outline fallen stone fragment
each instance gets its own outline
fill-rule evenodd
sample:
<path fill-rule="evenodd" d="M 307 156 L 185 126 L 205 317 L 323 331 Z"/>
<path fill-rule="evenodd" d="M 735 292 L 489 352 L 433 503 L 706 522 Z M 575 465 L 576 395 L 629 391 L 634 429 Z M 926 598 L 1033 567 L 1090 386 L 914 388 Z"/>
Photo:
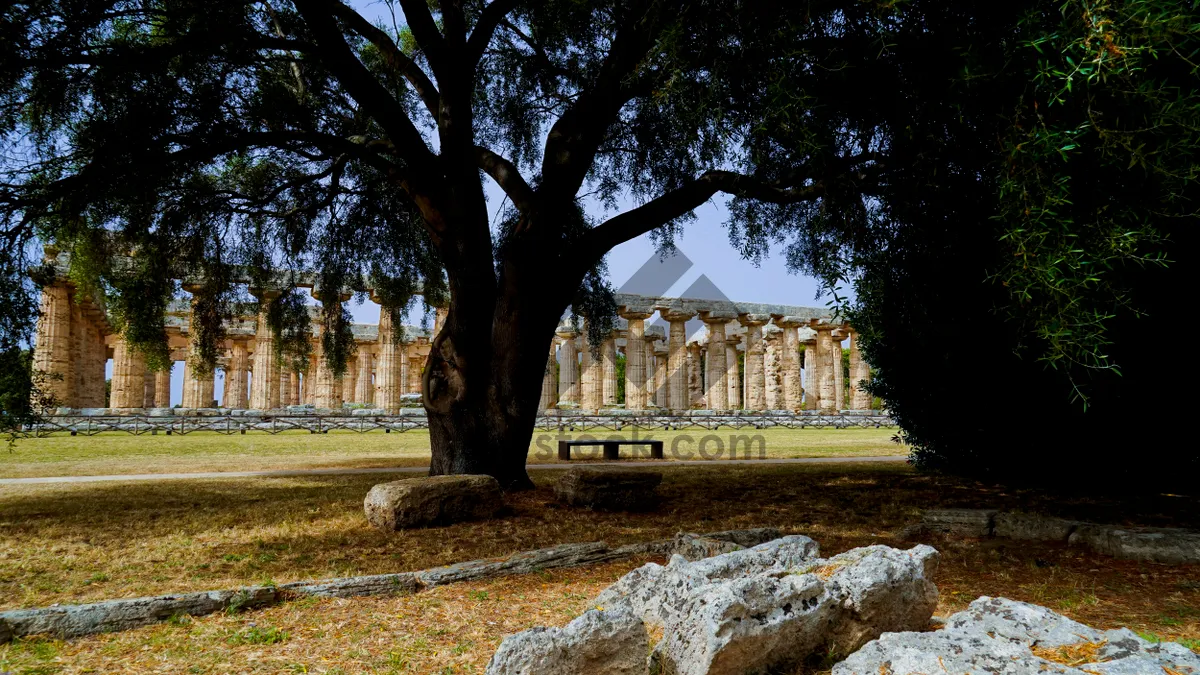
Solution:
<path fill-rule="evenodd" d="M 457 475 L 414 478 L 375 485 L 364 499 L 364 509 L 368 520 L 373 526 L 386 531 L 443 525 L 465 521 L 492 518 L 504 507 L 499 483 L 494 477 L 483 475 Z"/>
<path fill-rule="evenodd" d="M 1126 528 L 1104 525 L 1082 524 L 1071 533 L 1069 543 L 1073 546 L 1085 546 L 1099 553 L 1119 558 L 1174 564 L 1200 563 L 1200 532 L 1171 528 Z"/>
<path fill-rule="evenodd" d="M 672 551 L 672 555 L 678 555 L 689 561 L 693 561 L 743 549 L 744 547 L 734 542 L 722 540 L 690 533 L 680 533 L 676 535 Z"/>
<path fill-rule="evenodd" d="M 331 579 L 323 581 L 306 581 L 289 583 L 279 586 L 279 590 L 300 595 L 309 595 L 325 597 L 347 597 L 411 593 L 419 591 L 422 586 L 416 573 L 396 573 Z"/>
<path fill-rule="evenodd" d="M 659 501 L 655 490 L 663 478 L 660 472 L 617 467 L 576 467 L 567 471 L 555 484 L 555 493 L 558 498 L 569 505 L 609 511 L 644 511 L 654 509 Z"/>
<path fill-rule="evenodd" d="M 925 531 L 933 533 L 971 537 L 984 537 L 991 536 L 993 528 L 993 520 L 998 511 L 993 509 L 934 509 L 925 511 L 922 516 L 922 526 Z"/>
<path fill-rule="evenodd" d="M 769 672 L 790 668 L 816 653 L 848 652 L 886 632 L 921 629 L 927 626 L 937 603 L 937 589 L 926 575 L 935 571 L 938 553 L 928 545 L 902 551 L 882 545 L 853 550 L 827 560 L 810 561 L 787 572 L 768 572 L 701 585 L 690 592 L 681 608 L 666 615 L 664 638 L 654 652 L 663 673 L 675 675 L 741 675 L 748 672 Z M 687 566 L 692 571 L 708 560 Z"/>
<path fill-rule="evenodd" d="M 849 654 L 885 631 L 921 630 L 928 626 L 938 603 L 938 589 L 932 581 L 940 556 L 931 546 L 920 545 L 908 550 L 901 550 L 886 546 L 877 545 L 847 551 L 817 565 L 815 573 L 826 580 L 827 591 L 839 611 L 826 638 L 826 648 L 834 653 Z"/>
<path fill-rule="evenodd" d="M 776 528 L 765 527 L 761 528 L 755 528 L 731 530 L 707 533 L 700 535 L 706 538 L 735 543 L 746 548 L 752 547 L 781 538 L 781 532 Z"/>
<path fill-rule="evenodd" d="M 606 542 L 588 542 L 562 545 L 518 553 L 499 559 L 474 560 L 417 572 L 415 576 L 423 586 L 428 587 L 505 575 L 530 573 L 549 568 L 570 567 L 605 562 L 616 557 L 608 548 Z"/>
<path fill-rule="evenodd" d="M 994 518 L 993 534 L 998 537 L 1023 540 L 1066 542 L 1072 533 L 1081 523 L 1076 521 L 1040 515 L 1014 512 L 1000 512 Z"/>
<path fill-rule="evenodd" d="M 825 594 L 825 585 L 815 574 L 781 576 L 759 575 L 702 586 L 693 593 L 677 616 L 668 621 L 663 639 L 656 648 L 653 658 L 664 675 L 741 675 L 794 665 L 816 651 L 824 641 L 831 608 Z"/>
<path fill-rule="evenodd" d="M 1152 644 L 1127 629 L 1100 631 L 1062 616 L 1046 608 L 1003 598 L 982 597 L 971 603 L 968 609 L 949 617 L 943 630 L 932 632 L 907 632 L 887 633 L 869 643 L 833 668 L 833 675 L 877 675 L 881 673 L 929 673 L 946 672 L 965 675 L 1047 675 L 1146 675 L 1164 673 L 1183 675 L 1200 675 L 1200 656 L 1175 643 Z"/>
<path fill-rule="evenodd" d="M 626 607 L 589 610 L 562 628 L 534 628 L 505 638 L 487 665 L 486 675 L 645 675 L 648 669 L 646 656 L 649 650 L 649 636 L 643 622 Z"/>
<path fill-rule="evenodd" d="M 750 548 L 731 552 L 691 563 L 679 555 L 673 556 L 666 566 L 649 563 L 628 573 L 602 592 L 593 602 L 591 606 L 613 606 L 626 603 L 648 624 L 654 626 L 663 625 L 676 615 L 694 589 L 717 580 L 775 572 L 781 573 L 809 562 L 818 556 L 818 546 L 812 539 L 801 535 L 791 535 Z"/>
<path fill-rule="evenodd" d="M 160 622 L 176 615 L 200 616 L 227 609 L 255 608 L 272 604 L 277 600 L 278 591 L 273 587 L 248 587 L 235 591 L 212 591 L 106 601 L 87 604 L 9 611 L 0 614 L 0 638 L 11 639 L 18 636 L 47 634 L 62 638 L 68 638 L 97 633 L 119 631 Z"/>

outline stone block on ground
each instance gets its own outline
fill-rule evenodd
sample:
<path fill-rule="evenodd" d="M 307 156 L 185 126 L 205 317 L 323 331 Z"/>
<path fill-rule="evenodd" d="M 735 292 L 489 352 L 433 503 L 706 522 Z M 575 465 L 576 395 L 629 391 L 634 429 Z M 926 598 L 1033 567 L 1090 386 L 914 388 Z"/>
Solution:
<path fill-rule="evenodd" d="M 377 528 L 389 531 L 411 528 L 445 525 L 464 521 L 492 518 L 504 507 L 500 486 L 494 477 L 483 475 L 454 475 L 414 478 L 379 484 L 371 489 L 363 502 L 368 521 Z"/>
<path fill-rule="evenodd" d="M 948 618 L 945 629 L 932 632 L 892 632 L 872 641 L 833 668 L 833 675 L 877 675 L 881 673 L 951 673 L 969 675 L 1141 675 L 1160 674 L 1200 675 L 1200 656 L 1175 643 L 1149 643 L 1127 629 L 1100 631 L 1062 616 L 1046 608 L 1003 598 L 981 597 L 970 604 L 969 608 Z"/>
<path fill-rule="evenodd" d="M 986 537 L 991 535 L 993 530 L 993 520 L 998 511 L 993 509 L 931 509 L 924 512 L 922 516 L 922 527 L 929 532 L 956 536 L 979 537 Z"/>
<path fill-rule="evenodd" d="M 486 675 L 646 675 L 648 668 L 649 635 L 643 622 L 625 606 L 611 609 L 590 610 L 561 628 L 534 628 L 505 638 L 487 665 Z"/>
<path fill-rule="evenodd" d="M 998 537 L 1020 540 L 1052 541 L 1066 543 L 1071 533 L 1081 524 L 1076 521 L 1041 515 L 1015 512 L 1002 512 L 995 515 L 993 533 Z"/>
<path fill-rule="evenodd" d="M 1117 526 L 1082 524 L 1073 531 L 1069 539 L 1071 546 L 1085 546 L 1099 553 L 1119 558 L 1173 564 L 1200 563 L 1200 532 L 1170 528 L 1125 528 Z"/>
<path fill-rule="evenodd" d="M 677 533 L 672 549 L 672 555 L 678 555 L 689 561 L 693 561 L 743 549 L 744 547 L 734 542 L 714 538 L 691 533 Z"/>
<path fill-rule="evenodd" d="M 913 630 L 926 627 L 937 603 L 937 589 L 926 575 L 935 570 L 938 554 L 932 547 L 918 546 L 905 552 L 885 546 L 871 546 L 778 572 L 726 579 L 694 588 L 678 610 L 666 618 L 663 639 L 656 648 L 654 658 L 663 672 L 678 675 L 738 675 L 792 668 L 816 653 L 848 652 L 886 632 Z"/>
<path fill-rule="evenodd" d="M 562 501 L 572 506 L 615 511 L 640 511 L 652 509 L 657 506 L 658 498 L 656 490 L 662 479 L 661 472 L 618 467 L 576 467 L 567 471 L 555 484 L 555 495 Z"/>

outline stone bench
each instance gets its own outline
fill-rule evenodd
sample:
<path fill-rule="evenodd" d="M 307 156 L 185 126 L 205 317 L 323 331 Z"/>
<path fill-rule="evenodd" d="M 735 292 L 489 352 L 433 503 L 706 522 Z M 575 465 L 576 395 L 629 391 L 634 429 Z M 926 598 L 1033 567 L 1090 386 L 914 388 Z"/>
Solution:
<path fill-rule="evenodd" d="M 571 447 L 594 446 L 598 445 L 603 447 L 603 460 L 619 460 L 619 446 L 624 445 L 650 445 L 651 459 L 664 459 L 664 442 L 659 440 L 561 440 L 558 443 L 558 459 L 567 461 L 571 459 Z"/>

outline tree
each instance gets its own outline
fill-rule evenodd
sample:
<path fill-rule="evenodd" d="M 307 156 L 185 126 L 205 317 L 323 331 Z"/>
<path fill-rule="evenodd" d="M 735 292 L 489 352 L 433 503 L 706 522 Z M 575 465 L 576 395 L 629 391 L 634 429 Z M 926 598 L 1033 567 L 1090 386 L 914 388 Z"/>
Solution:
<path fill-rule="evenodd" d="M 696 207 L 720 193 L 733 197 L 733 221 L 752 250 L 769 242 L 760 205 L 771 205 L 771 232 L 863 225 L 879 170 L 877 130 L 816 101 L 855 86 L 838 64 L 862 61 L 879 48 L 878 34 L 845 32 L 848 25 L 884 27 L 896 11 L 887 3 L 546 0 L 402 0 L 386 5 L 404 20 L 376 26 L 340 0 L 268 0 L 259 2 L 25 0 L 8 5 L 0 30 L 0 126 L 6 142 L 0 203 L 8 264 L 21 269 L 31 237 L 54 242 L 73 253 L 72 276 L 81 287 L 103 290 L 126 337 L 156 362 L 166 359 L 161 317 L 182 276 L 195 291 L 201 344 L 217 345 L 221 319 L 236 299 L 234 265 L 251 272 L 253 288 L 284 287 L 268 318 L 285 333 L 298 298 L 272 269 L 312 268 L 321 292 L 372 285 L 383 306 L 399 317 L 418 294 L 450 308 L 443 328 L 434 339 L 422 386 L 431 431 L 432 473 L 487 473 L 513 488 L 531 485 L 524 469 L 548 341 L 567 307 L 587 318 L 596 336 L 609 327 L 614 307 L 603 277 L 603 256 L 619 243 L 651 231 L 668 240 Z M 328 301 L 322 315 L 324 350 L 337 371 L 346 351 L 346 312 Z M 589 201 L 612 207 L 625 191 L 639 206 L 593 223 L 583 208 Z M 483 175 L 500 187 L 507 202 L 501 223 L 489 224 Z"/>
<path fill-rule="evenodd" d="M 919 466 L 1009 480 L 1046 481 L 1088 489 L 1186 486 L 1200 467 L 1200 454 L 1174 439 L 1175 429 L 1149 421 L 1190 401 L 1190 380 L 1174 367 L 1180 290 L 1194 287 L 1195 223 L 1200 194 L 1200 83 L 1196 57 L 1200 43 L 1194 3 L 1154 0 L 1101 3 L 1074 0 L 1063 3 L 996 3 L 985 16 L 976 5 L 919 3 L 909 8 L 925 16 L 908 24 L 942 37 L 937 68 L 922 51 L 892 50 L 900 88 L 886 112 L 904 133 L 889 136 L 889 187 L 907 196 L 889 195 L 866 246 L 854 244 L 840 261 L 856 272 L 855 326 L 864 333 L 864 352 L 879 374 L 873 388 L 902 426 Z"/>

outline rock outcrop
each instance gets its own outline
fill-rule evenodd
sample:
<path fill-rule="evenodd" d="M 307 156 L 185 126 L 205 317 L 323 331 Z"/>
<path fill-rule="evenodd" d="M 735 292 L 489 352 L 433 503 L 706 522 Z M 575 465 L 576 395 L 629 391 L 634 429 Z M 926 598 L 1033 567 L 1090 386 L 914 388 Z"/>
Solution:
<path fill-rule="evenodd" d="M 596 598 L 592 606 L 618 617 L 630 617 L 663 637 L 637 671 L 630 671 L 627 664 L 583 671 L 571 670 L 560 658 L 518 657 L 514 654 L 550 653 L 564 638 L 545 629 L 533 629 L 505 639 L 489 667 L 488 675 L 535 675 L 584 672 L 593 675 L 657 672 L 662 675 L 740 675 L 789 667 L 811 656 L 835 650 L 850 651 L 888 631 L 918 630 L 927 626 L 937 601 L 937 591 L 930 578 L 936 566 L 937 552 L 926 545 L 903 551 L 879 545 L 858 549 L 827 559 L 818 559 L 818 545 L 807 537 L 794 535 L 691 562 L 675 554 L 667 565 L 647 564 L 625 575 Z M 581 635 L 574 622 L 562 630 Z"/>
<path fill-rule="evenodd" d="M 950 617 L 944 629 L 934 632 L 890 632 L 872 641 L 833 668 L 833 675 L 877 675 L 881 673 L 934 673 L 945 672 L 968 675 L 989 675 L 999 673 L 1006 675 L 1147 675 L 1157 673 L 1200 675 L 1200 656 L 1176 643 L 1150 643 L 1127 629 L 1100 631 L 1062 616 L 1046 608 L 1003 598 L 980 597 L 965 610 Z"/>

